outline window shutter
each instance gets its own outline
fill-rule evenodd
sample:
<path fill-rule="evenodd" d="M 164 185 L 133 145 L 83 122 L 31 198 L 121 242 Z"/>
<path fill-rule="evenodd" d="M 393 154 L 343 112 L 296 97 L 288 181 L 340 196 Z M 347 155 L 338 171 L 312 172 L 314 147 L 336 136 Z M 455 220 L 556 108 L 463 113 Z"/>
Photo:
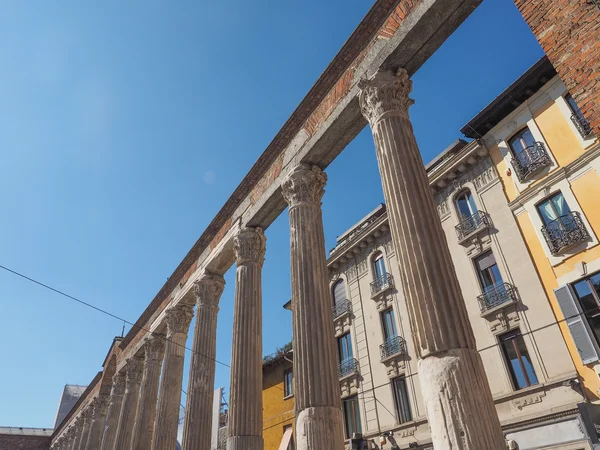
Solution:
<path fill-rule="evenodd" d="M 555 295 L 578 351 L 584 365 L 598 360 L 598 353 L 592 337 L 587 323 L 569 285 L 566 285 L 554 290 Z"/>

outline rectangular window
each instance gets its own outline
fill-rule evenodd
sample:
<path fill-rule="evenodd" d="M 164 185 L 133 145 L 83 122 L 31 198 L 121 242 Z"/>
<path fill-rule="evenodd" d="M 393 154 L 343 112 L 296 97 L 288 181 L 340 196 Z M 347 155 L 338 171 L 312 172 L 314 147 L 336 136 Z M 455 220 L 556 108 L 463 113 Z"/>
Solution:
<path fill-rule="evenodd" d="M 573 284 L 573 288 L 580 305 L 582 311 L 592 331 L 597 343 L 600 343 L 600 272 L 598 272 Z"/>
<path fill-rule="evenodd" d="M 537 209 L 540 216 L 545 225 L 548 226 L 552 222 L 561 217 L 568 215 L 570 211 L 569 207 L 560 191 L 537 205 Z"/>
<path fill-rule="evenodd" d="M 338 343 L 339 359 L 341 363 L 350 359 L 353 358 L 353 354 L 352 347 L 351 337 L 350 333 L 348 333 L 338 338 Z"/>
<path fill-rule="evenodd" d="M 287 397 L 293 395 L 294 391 L 293 390 L 293 375 L 292 368 L 290 368 L 284 371 L 284 397 Z"/>
<path fill-rule="evenodd" d="M 500 336 L 499 339 L 513 382 L 515 389 L 518 390 L 529 386 L 538 384 L 538 380 L 536 375 L 523 338 L 519 329 L 517 329 Z"/>
<path fill-rule="evenodd" d="M 354 433 L 362 433 L 362 430 L 360 416 L 358 401 L 358 396 L 352 396 L 342 400 L 346 435 L 346 439 L 350 439 Z"/>
<path fill-rule="evenodd" d="M 405 376 L 400 376 L 400 377 L 393 379 L 392 382 L 393 395 L 395 404 L 398 423 L 401 424 L 412 420 L 412 415 L 409 400 Z"/>
<path fill-rule="evenodd" d="M 381 318 L 384 334 L 384 339 L 386 342 L 392 338 L 397 337 L 397 334 L 393 312 L 393 311 L 391 308 L 381 313 Z"/>
<path fill-rule="evenodd" d="M 494 256 L 492 252 L 488 251 L 475 259 L 475 265 L 478 273 L 478 277 L 483 291 L 484 293 L 504 283 Z"/>

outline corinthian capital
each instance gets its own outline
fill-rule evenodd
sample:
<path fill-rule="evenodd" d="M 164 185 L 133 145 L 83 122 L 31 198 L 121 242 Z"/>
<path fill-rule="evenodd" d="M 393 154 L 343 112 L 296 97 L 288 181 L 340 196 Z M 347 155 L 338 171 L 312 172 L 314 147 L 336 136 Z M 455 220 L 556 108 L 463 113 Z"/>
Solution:
<path fill-rule="evenodd" d="M 121 396 L 124 394 L 125 384 L 125 372 L 118 372 L 113 375 L 112 380 L 111 396 Z"/>
<path fill-rule="evenodd" d="M 370 79 L 363 80 L 358 84 L 361 90 L 359 96 L 359 102 L 362 114 L 368 121 L 373 128 L 382 116 L 387 113 L 394 113 L 408 118 L 408 108 L 415 102 L 408 96 L 412 89 L 412 83 L 405 69 L 401 68 L 394 73 L 390 70 L 380 70 Z"/>
<path fill-rule="evenodd" d="M 223 276 L 205 273 L 198 280 L 194 282 L 193 290 L 196 300 L 198 306 L 206 306 L 217 307 L 225 285 L 225 281 Z"/>
<path fill-rule="evenodd" d="M 145 355 L 146 361 L 162 361 L 164 354 L 166 342 L 165 340 L 166 336 L 161 333 L 152 333 L 150 336 L 145 338 L 144 345 Z"/>
<path fill-rule="evenodd" d="M 142 357 L 136 356 L 132 356 L 127 360 L 126 365 L 126 382 L 127 388 L 132 387 L 137 384 L 141 381 L 142 374 L 144 361 Z"/>
<path fill-rule="evenodd" d="M 253 263 L 263 264 L 266 247 L 266 237 L 265 237 L 262 229 L 257 227 L 258 228 L 245 228 L 239 231 L 237 235 L 234 238 L 234 249 L 236 257 L 237 266 L 244 264 Z"/>
<path fill-rule="evenodd" d="M 168 337 L 175 333 L 187 333 L 190 324 L 194 314 L 192 305 L 182 302 L 170 308 L 165 312 L 168 331 Z"/>
<path fill-rule="evenodd" d="M 285 178 L 282 183 L 282 192 L 284 197 L 290 208 L 305 204 L 316 206 L 320 206 L 327 180 L 327 176 L 319 167 L 301 163 L 292 170 Z"/>

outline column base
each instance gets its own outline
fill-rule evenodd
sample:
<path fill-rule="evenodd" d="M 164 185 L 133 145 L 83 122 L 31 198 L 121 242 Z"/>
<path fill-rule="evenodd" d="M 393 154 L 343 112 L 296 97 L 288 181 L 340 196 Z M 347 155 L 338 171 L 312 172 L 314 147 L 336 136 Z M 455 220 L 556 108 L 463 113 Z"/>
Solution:
<path fill-rule="evenodd" d="M 306 408 L 298 413 L 296 419 L 295 431 L 296 435 L 296 450 L 344 450 L 343 420 L 341 409 L 336 407 L 319 406 Z"/>
<path fill-rule="evenodd" d="M 434 448 L 464 450 L 506 450 L 506 445 L 492 397 L 487 384 L 487 379 L 479 353 L 471 349 L 453 349 L 446 352 L 432 355 L 418 361 L 418 370 L 422 393 L 425 403 Z"/>
<path fill-rule="evenodd" d="M 227 443 L 227 450 L 263 450 L 264 444 L 263 437 L 259 436 L 237 436 L 233 437 L 229 437 Z"/>

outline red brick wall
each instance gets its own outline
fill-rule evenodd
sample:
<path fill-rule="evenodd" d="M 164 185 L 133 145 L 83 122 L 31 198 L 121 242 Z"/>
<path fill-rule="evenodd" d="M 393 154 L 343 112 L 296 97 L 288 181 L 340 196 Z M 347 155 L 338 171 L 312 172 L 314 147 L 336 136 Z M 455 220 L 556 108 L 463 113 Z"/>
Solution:
<path fill-rule="evenodd" d="M 515 3 L 569 91 L 590 123 L 596 135 L 600 137 L 600 8 L 593 4 L 591 0 L 514 0 Z"/>
<path fill-rule="evenodd" d="M 11 435 L 0 434 L 0 450 L 48 450 L 50 446 L 51 441 L 50 437 L 33 436 Z"/>

